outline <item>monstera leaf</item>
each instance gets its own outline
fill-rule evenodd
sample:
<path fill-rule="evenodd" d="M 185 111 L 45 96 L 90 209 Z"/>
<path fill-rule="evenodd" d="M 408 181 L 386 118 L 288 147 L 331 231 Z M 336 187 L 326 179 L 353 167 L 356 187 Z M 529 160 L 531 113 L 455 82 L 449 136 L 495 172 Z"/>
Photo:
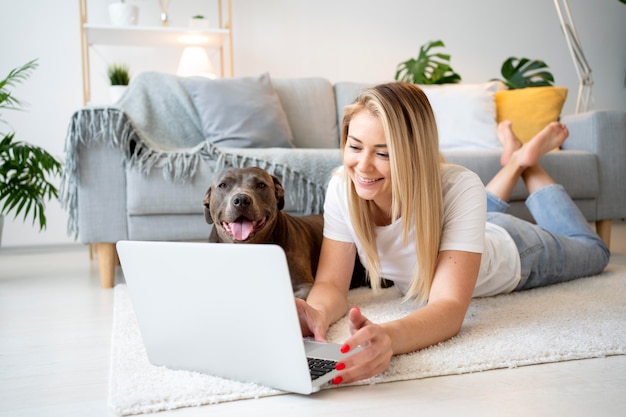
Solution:
<path fill-rule="evenodd" d="M 548 71 L 545 70 L 549 67 L 542 60 L 533 60 L 526 58 L 509 57 L 503 64 L 501 69 L 501 73 L 504 78 L 504 82 L 510 90 L 530 87 L 549 86 L 553 85 L 554 79 L 553 75 Z"/>
<path fill-rule="evenodd" d="M 461 80 L 461 76 L 453 71 L 448 63 L 450 60 L 450 55 L 441 53 L 430 53 L 431 48 L 442 47 L 446 45 L 440 40 L 432 41 L 420 47 L 417 58 L 412 58 L 399 64 L 395 76 L 395 80 L 416 84 L 438 84 L 457 83 Z"/>

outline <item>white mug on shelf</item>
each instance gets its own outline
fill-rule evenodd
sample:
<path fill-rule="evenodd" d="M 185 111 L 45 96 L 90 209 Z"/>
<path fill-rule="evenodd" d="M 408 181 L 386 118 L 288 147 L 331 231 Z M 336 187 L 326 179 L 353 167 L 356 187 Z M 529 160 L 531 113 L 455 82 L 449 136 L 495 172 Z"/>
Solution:
<path fill-rule="evenodd" d="M 136 5 L 132 5 L 122 2 L 118 2 L 109 5 L 109 15 L 112 26 L 124 26 L 137 25 L 138 19 L 138 14 L 139 10 Z"/>

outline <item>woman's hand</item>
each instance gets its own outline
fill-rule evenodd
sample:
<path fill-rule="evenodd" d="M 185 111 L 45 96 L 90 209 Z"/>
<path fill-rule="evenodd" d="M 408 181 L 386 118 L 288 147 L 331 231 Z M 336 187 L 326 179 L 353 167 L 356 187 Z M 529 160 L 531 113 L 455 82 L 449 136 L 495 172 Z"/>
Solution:
<path fill-rule="evenodd" d="M 313 336 L 316 341 L 326 342 L 326 335 L 329 324 L 326 316 L 323 312 L 312 307 L 305 301 L 299 298 L 295 298 L 296 302 L 297 311 L 303 336 Z"/>
<path fill-rule="evenodd" d="M 348 383 L 374 376 L 383 372 L 388 368 L 393 354 L 391 338 L 382 326 L 375 324 L 370 321 L 363 315 L 358 307 L 352 307 L 349 312 L 350 330 L 352 335 L 342 347 L 342 352 L 347 353 L 360 346 L 361 350 L 338 363 L 337 370 L 343 371 L 332 381 L 336 384 L 343 383 Z"/>

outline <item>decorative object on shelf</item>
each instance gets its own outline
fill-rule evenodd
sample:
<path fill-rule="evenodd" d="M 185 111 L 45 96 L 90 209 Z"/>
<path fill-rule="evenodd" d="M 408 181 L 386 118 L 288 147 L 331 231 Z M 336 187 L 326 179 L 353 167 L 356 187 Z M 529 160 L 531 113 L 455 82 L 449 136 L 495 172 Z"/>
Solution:
<path fill-rule="evenodd" d="M 206 12 L 205 16 L 210 16 L 212 28 L 201 30 L 194 30 L 188 27 L 186 21 L 176 27 L 162 27 L 158 24 L 150 25 L 139 22 L 139 26 L 129 26 L 123 27 L 93 23 L 88 20 L 87 4 L 93 0 L 78 0 L 80 12 L 80 37 L 83 104 L 89 104 L 92 98 L 91 55 L 91 50 L 99 45 L 105 45 L 113 47 L 122 46 L 168 48 L 182 48 L 186 46 L 201 46 L 212 51 L 211 59 L 218 77 L 234 76 L 234 65 L 231 0 L 216 0 L 217 13 Z M 159 0 L 162 12 L 162 22 L 166 25 L 169 19 L 168 10 L 171 0 Z M 195 14 L 199 14 L 199 10 L 191 10 L 183 19 Z M 154 10 L 154 19 L 158 12 Z"/>
<path fill-rule="evenodd" d="M 395 80 L 418 84 L 426 85 L 433 84 L 440 84 L 457 83 L 461 81 L 461 76 L 455 72 L 453 70 L 448 63 L 450 60 L 450 55 L 441 53 L 428 54 L 432 48 L 445 46 L 441 40 L 432 41 L 420 47 L 417 59 L 413 58 L 399 64 L 395 76 Z"/>
<path fill-rule="evenodd" d="M 160 18 L 162 26 L 167 26 L 169 23 L 169 19 L 168 12 L 170 5 L 170 0 L 159 0 L 160 12 Z"/>
<path fill-rule="evenodd" d="M 209 27 L 209 22 L 207 18 L 206 18 L 202 15 L 194 15 L 196 16 L 192 16 L 189 20 L 189 27 L 195 29 L 208 29 Z"/>
<path fill-rule="evenodd" d="M 584 54 L 581 43 L 575 28 L 574 23 L 571 17 L 567 0 L 554 0 L 561 27 L 563 31 L 579 80 L 579 87 L 577 100 L 576 104 L 575 113 L 583 112 L 588 110 L 591 99 L 591 91 L 593 83 L 591 76 L 591 69 Z M 626 3 L 626 0 L 619 0 L 623 3 Z"/>
<path fill-rule="evenodd" d="M 206 50 L 205 48 L 198 46 L 190 46 L 184 48 L 181 57 L 177 71 L 177 75 L 186 77 L 189 76 L 201 76 L 213 79 L 215 79 L 216 75 Z"/>
<path fill-rule="evenodd" d="M 1 133 L 0 148 L 0 201 L 2 205 L 0 212 L 0 217 L 12 213 L 16 218 L 23 213 L 23 221 L 31 215 L 33 225 L 37 222 L 40 231 L 46 228 L 45 203 L 52 198 L 58 199 L 58 189 L 48 180 L 48 176 L 56 176 L 62 174 L 62 165 L 58 160 L 42 148 L 27 143 L 14 140 L 15 132 Z M 0 109 L 17 110 L 22 110 L 24 106 L 6 87 L 11 87 L 27 78 L 38 65 L 37 60 L 33 60 L 18 68 L 11 70 L 5 79 L 0 80 Z"/>
<path fill-rule="evenodd" d="M 111 64 L 107 69 L 107 73 L 110 83 L 110 92 L 111 98 L 114 103 L 118 101 L 125 92 L 130 81 L 129 69 L 127 65 L 123 64 Z"/>
<path fill-rule="evenodd" d="M 137 25 L 138 20 L 138 16 L 139 10 L 137 6 L 129 4 L 124 0 L 120 0 L 119 2 L 113 3 L 109 5 L 109 13 L 111 24 L 114 26 L 126 26 Z"/>

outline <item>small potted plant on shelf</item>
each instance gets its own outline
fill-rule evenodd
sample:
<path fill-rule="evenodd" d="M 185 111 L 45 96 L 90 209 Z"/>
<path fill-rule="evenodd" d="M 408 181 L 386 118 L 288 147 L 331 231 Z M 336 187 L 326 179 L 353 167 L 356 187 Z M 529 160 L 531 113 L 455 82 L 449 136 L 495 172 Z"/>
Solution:
<path fill-rule="evenodd" d="M 110 92 L 111 98 L 113 102 L 117 102 L 125 92 L 130 81 L 130 77 L 129 68 L 126 64 L 111 64 L 107 69 L 107 75 L 109 79 L 110 85 Z"/>
<path fill-rule="evenodd" d="M 58 189 L 48 180 L 49 176 L 61 176 L 62 166 L 58 160 L 42 148 L 24 142 L 16 141 L 14 132 L 0 133 L 0 202 L 1 206 L 0 215 L 0 241 L 1 241 L 3 217 L 12 213 L 16 218 L 22 213 L 24 221 L 31 215 L 33 225 L 37 222 L 40 231 L 46 228 L 45 203 L 52 198 L 58 198 Z M 11 70 L 5 79 L 0 81 L 0 109 L 15 110 L 21 110 L 25 106 L 7 89 L 27 78 L 32 70 L 38 66 L 37 61 L 33 60 L 18 68 Z"/>
<path fill-rule="evenodd" d="M 189 24 L 190 28 L 195 29 L 208 29 L 209 27 L 209 22 L 207 18 L 206 18 L 202 15 L 193 15 L 189 20 Z"/>

